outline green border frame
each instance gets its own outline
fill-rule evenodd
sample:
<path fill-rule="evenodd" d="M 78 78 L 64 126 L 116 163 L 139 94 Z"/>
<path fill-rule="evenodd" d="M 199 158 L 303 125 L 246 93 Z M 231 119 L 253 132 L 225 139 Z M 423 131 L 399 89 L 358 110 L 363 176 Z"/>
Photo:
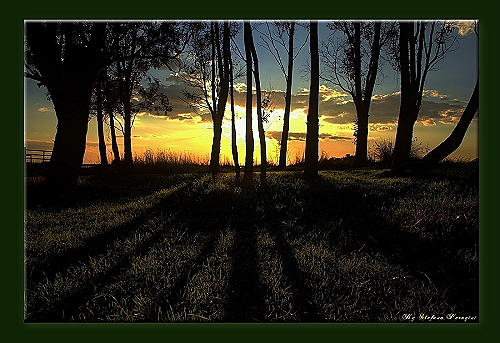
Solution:
<path fill-rule="evenodd" d="M 173 4 L 167 1 L 146 4 L 130 2 L 108 2 L 89 0 L 81 4 L 64 1 L 38 2 L 27 0 L 20 3 L 11 4 L 2 23 L 4 71 L 6 75 L 2 83 L 2 93 L 7 101 L 4 106 L 4 115 L 7 119 L 6 135 L 2 135 L 2 146 L 5 154 L 2 171 L 8 192 L 2 192 L 4 198 L 2 212 L 8 214 L 3 226 L 2 271 L 2 305 L 0 309 L 1 336 L 7 342 L 54 341 L 136 341 L 141 338 L 150 341 L 154 338 L 170 341 L 226 341 L 250 342 L 263 340 L 278 341 L 318 341 L 339 339 L 353 341 L 363 339 L 387 341 L 410 342 L 451 340 L 457 342 L 493 341 L 494 337 L 500 338 L 499 255 L 499 159 L 499 85 L 500 5 L 489 0 L 442 2 L 426 0 L 418 2 L 419 8 L 413 8 L 393 0 L 378 3 L 367 0 L 359 0 L 354 8 L 348 8 L 338 1 L 318 2 L 314 8 L 309 1 L 306 8 L 293 9 L 294 3 L 273 2 L 258 0 L 251 1 L 253 8 L 237 7 L 227 0 L 219 1 L 214 6 L 198 0 Z M 480 19 L 480 66 L 481 84 L 480 159 L 481 208 L 480 221 L 481 231 L 480 244 L 481 281 L 480 292 L 481 304 L 479 324 L 411 324 L 407 323 L 389 324 L 150 324 L 23 324 L 24 160 L 24 117 L 23 42 L 23 19 L 67 19 L 175 19 L 204 19 L 209 18 L 232 19 L 369 19 Z"/>

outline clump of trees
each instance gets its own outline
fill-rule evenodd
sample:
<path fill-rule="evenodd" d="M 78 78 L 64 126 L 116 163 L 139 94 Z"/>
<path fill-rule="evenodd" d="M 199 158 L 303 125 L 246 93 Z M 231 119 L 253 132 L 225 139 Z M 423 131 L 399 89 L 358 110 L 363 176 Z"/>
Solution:
<path fill-rule="evenodd" d="M 169 68 L 182 78 L 186 85 L 184 100 L 197 109 L 210 112 L 213 124 L 213 135 L 209 170 L 214 176 L 219 172 L 222 128 L 228 102 L 231 115 L 232 154 L 238 179 L 240 171 L 236 141 L 234 84 L 236 79 L 246 76 L 246 141 L 244 174 L 249 178 L 254 170 L 253 110 L 255 105 L 260 149 L 260 175 L 262 183 L 266 183 L 267 165 L 266 133 L 265 129 L 267 98 L 262 96 L 258 55 L 253 32 L 260 32 L 261 44 L 276 60 L 286 80 L 285 107 L 278 168 L 286 167 L 292 92 L 292 76 L 295 58 L 309 40 L 310 88 L 307 120 L 304 177 L 311 181 L 317 177 L 319 153 L 320 80 L 328 81 L 350 95 L 355 105 L 357 117 L 355 166 L 363 166 L 367 163 L 370 105 L 382 59 L 390 61 L 399 75 L 401 86 L 401 103 L 391 169 L 395 173 L 428 169 L 458 148 L 479 106 L 479 89 L 477 84 L 456 128 L 445 141 L 417 162 L 410 158 L 414 127 L 420 110 L 427 77 L 455 46 L 456 40 L 453 23 L 434 21 L 365 21 L 342 21 L 329 23 L 328 27 L 336 36 L 320 43 L 317 22 L 299 23 L 293 21 L 260 23 L 219 21 L 134 21 L 130 22 L 74 21 L 27 21 L 26 26 L 26 76 L 45 86 L 54 105 L 58 122 L 52 155 L 45 181 L 48 188 L 58 192 L 76 187 L 84 156 L 89 115 L 97 117 L 101 164 L 108 165 L 104 129 L 105 124 L 109 125 L 114 162 L 122 161 L 126 165 L 132 165 L 132 132 L 135 116 L 142 111 L 165 115 L 172 110 L 168 96 L 162 90 L 161 81 L 150 76 L 149 71 L 155 68 Z M 294 35 L 298 26 L 308 31 L 308 39 L 296 44 Z M 122 158 L 118 146 L 116 130 L 122 131 L 124 151 Z M 242 32 L 244 54 L 234 39 Z"/>

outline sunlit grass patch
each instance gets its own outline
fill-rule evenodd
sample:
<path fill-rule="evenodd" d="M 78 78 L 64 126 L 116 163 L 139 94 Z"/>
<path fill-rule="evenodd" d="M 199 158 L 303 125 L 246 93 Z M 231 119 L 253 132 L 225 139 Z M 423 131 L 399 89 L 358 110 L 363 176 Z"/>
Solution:
<path fill-rule="evenodd" d="M 54 211 L 50 209 L 43 209 L 27 211 L 25 218 L 26 225 L 25 236 L 25 247 L 31 252 L 27 257 L 29 263 L 29 258 L 38 254 L 59 253 L 66 250 L 75 248 L 83 245 L 86 239 L 97 236 L 116 227 L 121 226 L 149 210 L 160 201 L 185 187 L 187 183 L 181 183 L 175 187 L 159 190 L 151 195 L 144 197 L 139 197 L 129 202 L 121 202 L 99 201 L 90 205 L 81 207 L 72 207 L 58 211 Z"/>
<path fill-rule="evenodd" d="M 274 322 L 293 322 L 298 321 L 299 317 L 293 302 L 293 291 L 291 287 L 291 283 L 284 273 L 284 264 L 283 257 L 277 250 L 275 239 L 267 230 L 259 229 L 257 239 L 259 259 L 259 266 L 260 282 L 265 285 L 268 291 L 265 298 L 265 302 L 267 311 L 267 320 Z"/>
<path fill-rule="evenodd" d="M 225 231 L 221 232 L 217 241 L 213 254 L 210 254 L 195 274 L 191 276 L 184 290 L 182 306 L 178 306 L 179 308 L 178 313 L 171 313 L 179 321 L 221 321 L 224 319 L 227 296 L 230 290 L 230 276 L 233 269 L 238 267 L 234 265 L 234 258 L 231 257 L 229 251 L 234 243 L 235 230 L 228 227 Z"/>

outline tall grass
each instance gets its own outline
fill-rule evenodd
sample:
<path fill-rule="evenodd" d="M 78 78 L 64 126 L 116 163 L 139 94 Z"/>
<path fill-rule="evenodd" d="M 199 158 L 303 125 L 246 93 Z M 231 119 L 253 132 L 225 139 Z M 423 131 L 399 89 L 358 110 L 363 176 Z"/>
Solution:
<path fill-rule="evenodd" d="M 187 152 L 182 153 L 172 152 L 167 150 L 163 150 L 159 149 L 155 151 L 151 149 L 147 149 L 142 155 L 134 155 L 134 164 L 139 165 L 144 165 L 148 166 L 153 165 L 162 167 L 163 166 L 167 167 L 170 166 L 184 166 L 205 165 L 209 165 L 209 160 L 208 156 L 200 156 Z"/>

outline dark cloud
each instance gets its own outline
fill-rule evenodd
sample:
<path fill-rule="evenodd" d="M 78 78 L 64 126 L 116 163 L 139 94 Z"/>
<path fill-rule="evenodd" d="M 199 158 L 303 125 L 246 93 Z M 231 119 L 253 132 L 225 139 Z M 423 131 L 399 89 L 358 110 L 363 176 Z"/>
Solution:
<path fill-rule="evenodd" d="M 340 136 L 334 135 L 327 133 L 321 133 L 319 136 L 321 140 L 346 140 L 351 141 L 352 139 L 352 137 Z"/>
<path fill-rule="evenodd" d="M 320 140 L 347 140 L 351 141 L 352 137 L 339 136 L 328 133 L 321 133 L 319 136 Z M 305 141 L 306 139 L 306 133 L 298 132 L 290 132 L 289 135 L 289 141 Z M 270 131 L 266 132 L 266 137 L 281 141 L 282 131 Z"/>
<path fill-rule="evenodd" d="M 422 106 L 419 115 L 418 121 L 426 125 L 434 125 L 437 123 L 453 123 L 458 120 L 465 106 L 463 102 L 451 101 L 442 101 L 445 96 L 434 93 L 435 96 L 430 97 L 429 93 L 422 102 Z M 376 96 L 372 101 L 370 111 L 370 122 L 380 124 L 392 124 L 397 123 L 399 114 L 400 102 L 400 93 L 395 93 L 390 95 Z M 343 124 L 352 123 L 356 117 L 355 105 L 351 102 L 346 102 L 339 104 L 330 100 L 320 103 L 320 111 L 325 121 L 335 124 Z M 381 130 L 382 126 L 377 129 Z M 436 99 L 439 101 L 432 101 Z"/>
<path fill-rule="evenodd" d="M 306 137 L 306 133 L 298 132 L 289 132 L 289 136 L 288 140 L 291 141 L 305 141 Z M 282 136 L 282 131 L 267 131 L 266 134 L 267 137 L 270 138 L 280 141 Z"/>
<path fill-rule="evenodd" d="M 166 113 L 154 113 L 148 112 L 148 115 L 159 117 L 165 117 L 171 119 L 181 120 L 192 119 L 195 117 L 200 117 L 204 121 L 211 121 L 211 116 L 208 110 L 196 109 L 190 106 L 184 99 L 183 95 L 185 91 L 190 91 L 189 86 L 182 83 L 173 83 L 169 82 L 168 86 L 163 84 L 160 86 L 159 93 L 167 95 L 173 110 Z M 167 81 L 178 81 L 178 77 L 170 76 Z"/>
<path fill-rule="evenodd" d="M 449 124 L 454 123 L 459 119 L 464 107 L 465 103 L 456 99 L 452 100 L 435 90 L 425 91 L 418 122 L 426 125 Z M 356 120 L 356 112 L 354 104 L 347 95 L 323 86 L 321 92 L 320 113 L 323 120 L 329 123 L 341 125 L 350 124 Z M 174 110 L 167 113 L 166 117 L 179 120 L 193 119 L 195 117 L 200 117 L 202 121 L 211 121 L 211 116 L 207 109 L 200 108 L 196 110 L 183 100 L 183 93 L 192 90 L 176 76 L 170 76 L 167 80 L 167 85 L 162 85 L 160 92 L 167 95 Z M 370 123 L 379 125 L 374 129 L 378 131 L 390 130 L 389 124 L 395 124 L 398 120 L 400 104 L 400 92 L 386 95 L 377 95 L 373 97 L 370 109 Z M 308 90 L 303 90 L 292 96 L 292 111 L 301 109 L 307 111 L 309 100 Z M 271 96 L 272 106 L 275 109 L 284 109 L 285 104 L 284 91 L 274 90 L 263 94 Z M 234 91 L 235 105 L 244 108 L 246 104 L 246 93 L 243 87 L 239 86 L 240 91 Z M 303 136 L 290 134 L 290 140 L 304 140 Z M 254 106 L 257 98 L 253 96 Z M 274 138 L 275 133 L 268 133 Z"/>

